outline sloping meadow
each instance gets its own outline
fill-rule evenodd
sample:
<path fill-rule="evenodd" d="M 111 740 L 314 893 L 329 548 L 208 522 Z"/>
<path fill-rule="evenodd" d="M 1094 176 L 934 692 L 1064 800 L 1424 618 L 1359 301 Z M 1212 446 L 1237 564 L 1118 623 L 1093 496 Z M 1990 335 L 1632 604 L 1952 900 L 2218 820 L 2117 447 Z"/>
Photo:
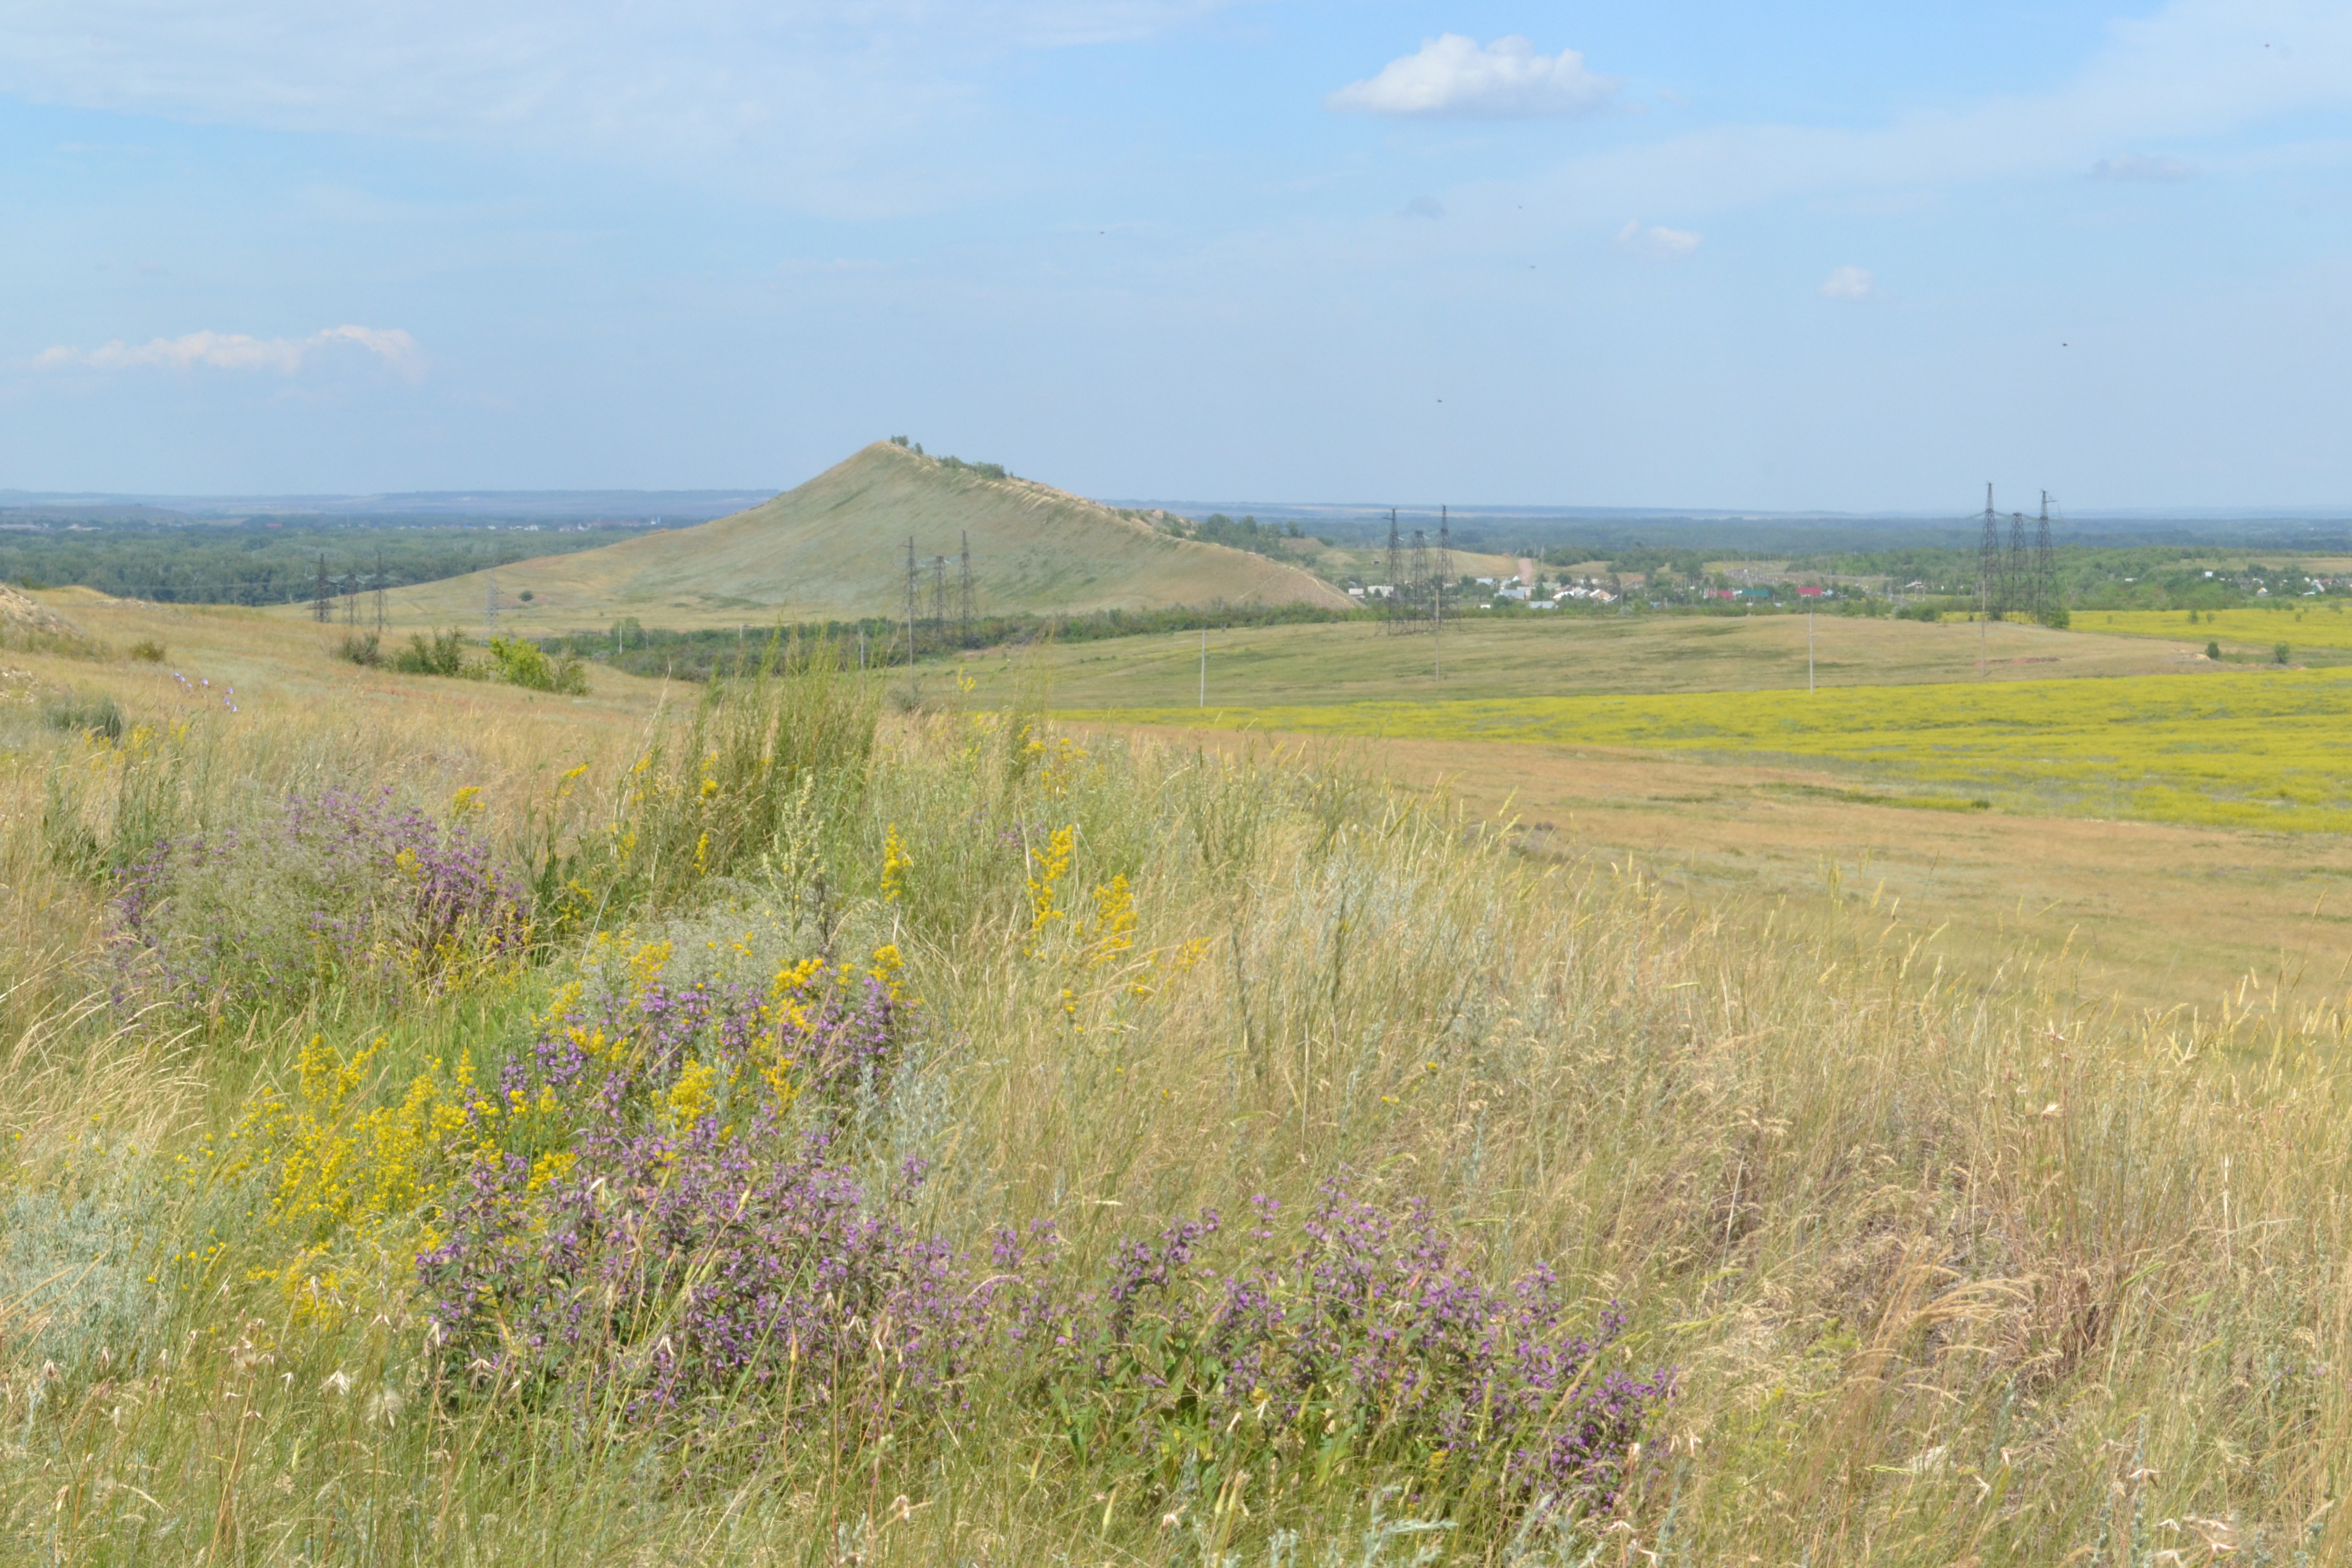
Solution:
<path fill-rule="evenodd" d="M 2337 1561 L 2352 1543 L 2337 1499 L 2352 1436 L 2340 1020 L 2120 1021 L 2028 976 L 1958 985 L 1902 942 L 1679 908 L 1628 871 L 1530 862 L 1496 836 L 1349 774 L 1070 738 L 1022 710 L 880 717 L 879 694 L 821 649 L 709 695 L 604 767 L 483 795 L 420 769 L 311 768 L 137 723 L 20 771 L 6 865 L 94 915 L 12 952 L 0 1275 L 0 1535 L 20 1555 L 81 1562 L 1507 1563 Z"/>

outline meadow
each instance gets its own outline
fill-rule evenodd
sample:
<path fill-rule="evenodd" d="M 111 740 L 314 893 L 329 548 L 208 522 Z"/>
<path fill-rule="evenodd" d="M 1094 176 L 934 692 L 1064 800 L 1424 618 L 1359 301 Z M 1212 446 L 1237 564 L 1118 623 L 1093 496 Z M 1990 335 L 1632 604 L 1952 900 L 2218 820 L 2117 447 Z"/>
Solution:
<path fill-rule="evenodd" d="M 1213 710 L 1405 700 L 1414 703 L 1603 693 L 1693 693 L 1803 689 L 1811 677 L 1822 688 L 2211 671 L 2201 644 L 2064 633 L 2021 623 L 1932 624 L 1856 616 L 1775 614 L 1708 616 L 1518 612 L 1465 616 L 1434 640 L 1424 632 L 1395 636 L 1372 620 L 1322 626 L 1249 626 L 1207 633 L 1207 702 Z M 1202 637 L 1195 632 L 971 655 L 954 661 L 986 700 L 1000 700 L 1024 680 L 1047 679 L 1054 706 L 1072 710 L 1193 709 L 1199 718 Z M 917 689 L 941 685 L 938 666 L 918 666 Z"/>
<path fill-rule="evenodd" d="M 961 680 L 909 709 L 819 647 L 692 693 L 598 670 L 582 698 L 357 668 L 270 617 L 58 600 L 105 645 L 2 655 L 0 1124 L 0 1558 L 52 1563 L 1544 1563 L 2341 1561 L 2352 1548 L 2345 1173 L 2352 1151 L 2341 1006 L 2145 1019 L 2085 998 L 2047 965 L 1957 973 L 1874 909 L 1797 926 L 1769 900 L 1696 908 L 1637 869 L 1536 853 L 1335 757 L 1247 760 L 1173 741 L 1068 732 L 1045 718 L 1042 676 L 996 699 Z M 2173 683 L 2191 692 L 2318 689 L 2286 677 Z"/>
<path fill-rule="evenodd" d="M 2289 644 L 2291 659 L 2311 650 L 2352 651 L 2352 616 L 2346 616 L 2341 600 L 2305 603 L 2283 602 L 2274 607 L 2184 611 L 2081 611 L 2073 617 L 2081 630 L 2123 636 L 2175 638 L 2199 642 L 2218 641 L 2231 652 L 2245 651 L 2267 659 L 2276 643 Z"/>
<path fill-rule="evenodd" d="M 2077 680 L 2047 680 L 1625 696 L 1537 697 L 1223 708 L 1206 717 L 1213 725 L 1292 734 L 1587 745 L 1812 761 L 1906 793 L 1911 805 L 1950 811 L 1984 807 L 2303 832 L 2352 829 L 2351 673 L 2332 670 Z M 1167 724 L 1200 723 L 1198 709 L 1069 711 L 1071 720 Z"/>

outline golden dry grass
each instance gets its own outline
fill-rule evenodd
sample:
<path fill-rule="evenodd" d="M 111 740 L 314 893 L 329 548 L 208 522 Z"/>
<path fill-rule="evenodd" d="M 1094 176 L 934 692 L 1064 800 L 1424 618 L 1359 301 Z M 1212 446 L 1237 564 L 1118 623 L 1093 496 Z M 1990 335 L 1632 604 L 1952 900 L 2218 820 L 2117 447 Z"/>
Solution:
<path fill-rule="evenodd" d="M 1769 899 L 1692 897 L 1635 865 L 1526 857 L 1469 819 L 1416 808 L 1337 756 L 1249 764 L 1181 742 L 1066 751 L 1013 774 L 1000 727 L 946 712 L 898 722 L 860 810 L 824 847 L 847 941 L 897 937 L 937 1026 L 936 1047 L 887 1126 L 932 1165 L 933 1219 L 963 1242 L 992 1222 L 1055 1218 L 1086 1260 L 1202 1203 L 1240 1213 L 1256 1192 L 1297 1203 L 1336 1172 L 1431 1202 L 1499 1274 L 1545 1260 L 1584 1299 L 1633 1307 L 1632 1358 L 1679 1367 L 1682 1394 L 1652 1432 L 1618 1504 L 1560 1542 L 1494 1532 L 1423 1538 L 1462 1563 L 2063 1563 L 2346 1560 L 2352 1517 L 2336 1505 L 2351 1446 L 2351 1089 L 2340 1005 L 2143 1021 L 2021 952 L 1999 971 L 1954 972 L 1885 909 L 1834 900 L 1795 922 Z M 497 1405 L 390 1405 L 419 1335 L 412 1320 L 318 1321 L 243 1272 L 272 1259 L 232 1203 L 206 1196 L 142 1209 L 175 1249 L 223 1237 L 236 1264 L 172 1306 L 153 1350 L 58 1390 L 0 1342 L 0 1519 L 23 1560 L 382 1563 L 1269 1563 L 1288 1530 L 1293 1561 L 1410 1562 L 1413 1541 L 1362 1543 L 1370 1497 L 1335 1490 L 1313 1511 L 1276 1516 L 1153 1494 L 1128 1459 L 1080 1461 L 1007 1390 L 991 1390 L 970 1436 L 931 1454 L 864 1454 L 845 1471 L 799 1453 L 747 1475 L 710 1475 L 625 1430 L 583 1445 Z M 657 693 L 603 677 L 587 704 L 362 674 L 233 617 L 77 606 L 110 635 L 156 633 L 257 699 L 215 736 L 218 791 L 393 776 L 423 792 L 488 784 L 509 821 L 544 764 L 625 765 Z M 302 1033 L 377 1027 L 327 1008 L 203 1051 L 129 1020 L 77 1028 L 60 969 L 44 1012 L 12 1014 L 0 1122 L 14 1152 L 6 1197 L 111 1204 L 157 1148 L 226 1124 Z M 1072 942 L 1039 942 L 996 809 L 1030 832 L 1073 826 L 1073 909 L 1116 869 L 1131 873 L 1148 995 Z M 39 773 L 75 745 L 16 730 L 0 795 L 8 878 L 31 896 L 5 951 L 47 939 L 62 966 L 91 959 L 95 905 L 43 861 Z M 528 976 L 399 1021 L 420 1054 L 502 1039 L 537 1003 Z M 131 666 L 49 660 L 29 673 L 147 709 L 178 700 Z M 898 900 L 877 889 L 885 825 L 903 829 L 916 860 Z M 729 898 L 790 900 L 797 889 L 751 886 Z M 397 1281 L 403 1258 L 349 1259 Z"/>

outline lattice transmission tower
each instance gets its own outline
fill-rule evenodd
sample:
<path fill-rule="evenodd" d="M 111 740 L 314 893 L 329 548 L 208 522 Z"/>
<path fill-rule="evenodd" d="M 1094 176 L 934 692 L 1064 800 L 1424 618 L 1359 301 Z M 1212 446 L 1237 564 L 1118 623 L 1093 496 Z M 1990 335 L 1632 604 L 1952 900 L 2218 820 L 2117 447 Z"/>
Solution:
<path fill-rule="evenodd" d="M 1979 547 L 1979 585 L 1980 611 L 1988 619 L 2000 615 L 2005 607 L 2004 557 L 1999 519 L 1993 506 L 1993 485 L 1988 482 Z"/>

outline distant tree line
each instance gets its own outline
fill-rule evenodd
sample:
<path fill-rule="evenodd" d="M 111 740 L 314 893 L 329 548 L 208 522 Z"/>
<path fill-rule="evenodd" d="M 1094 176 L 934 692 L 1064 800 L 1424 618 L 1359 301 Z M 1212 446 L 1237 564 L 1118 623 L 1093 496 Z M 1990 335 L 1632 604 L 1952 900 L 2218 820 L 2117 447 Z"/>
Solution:
<path fill-rule="evenodd" d="M 2352 593 L 2352 575 L 2315 570 L 2292 557 L 2257 560 L 2225 547 L 2166 544 L 2116 547 L 2061 546 L 2055 552 L 2056 597 L 2060 605 L 2078 609 L 2219 609 Z M 1974 548 L 1909 548 L 1873 552 L 1843 552 L 1793 559 L 1790 569 L 1885 579 L 1893 590 L 1914 601 L 1941 598 L 1953 610 L 1972 609 L 1978 594 L 1979 557 Z"/>
<path fill-rule="evenodd" d="M 379 574 L 390 588 L 454 576 L 525 558 L 596 548 L 644 533 L 644 526 L 538 527 L 535 531 L 515 525 L 369 522 L 290 518 L 225 523 L 121 523 L 71 528 L 58 526 L 0 530 L 0 579 L 28 587 L 82 585 L 116 596 L 162 602 L 264 605 L 307 601 L 312 598 L 322 554 L 333 593 L 373 591 Z"/>
<path fill-rule="evenodd" d="M 1262 523 L 1250 514 L 1237 520 L 1221 512 L 1213 512 L 1203 518 L 1189 521 L 1168 514 L 1163 526 L 1181 537 L 1278 558 L 1296 559 L 1296 552 L 1287 547 L 1290 542 L 1307 538 L 1296 521 L 1282 523 Z"/>

